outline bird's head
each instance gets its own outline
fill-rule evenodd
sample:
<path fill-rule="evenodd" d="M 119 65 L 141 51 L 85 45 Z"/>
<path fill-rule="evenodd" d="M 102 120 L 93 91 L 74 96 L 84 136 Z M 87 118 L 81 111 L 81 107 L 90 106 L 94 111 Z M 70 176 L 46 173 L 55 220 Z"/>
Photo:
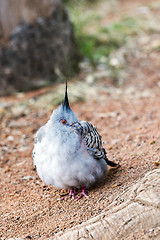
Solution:
<path fill-rule="evenodd" d="M 68 98 L 67 87 L 67 79 L 66 81 L 66 87 L 65 94 L 65 98 L 63 102 L 58 108 L 54 110 L 52 114 L 51 119 L 52 122 L 54 127 L 56 127 L 57 130 L 60 130 L 64 132 L 73 132 L 74 129 L 75 131 L 75 126 L 77 125 L 79 121 L 77 116 L 76 115 L 72 110 L 70 107 Z"/>

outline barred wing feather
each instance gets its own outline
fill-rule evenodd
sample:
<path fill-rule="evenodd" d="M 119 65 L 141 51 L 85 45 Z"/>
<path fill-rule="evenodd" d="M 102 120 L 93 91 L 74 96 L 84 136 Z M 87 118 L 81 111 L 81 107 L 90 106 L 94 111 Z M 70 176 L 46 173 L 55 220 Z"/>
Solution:
<path fill-rule="evenodd" d="M 92 155 L 94 156 L 94 158 L 98 160 L 102 158 L 106 161 L 107 164 L 113 167 L 117 166 L 117 164 L 107 159 L 106 152 L 102 145 L 102 138 L 101 136 L 96 129 L 92 124 L 86 121 L 81 121 L 80 123 L 82 127 L 82 136 L 85 143 L 87 147 L 88 152 Z"/>

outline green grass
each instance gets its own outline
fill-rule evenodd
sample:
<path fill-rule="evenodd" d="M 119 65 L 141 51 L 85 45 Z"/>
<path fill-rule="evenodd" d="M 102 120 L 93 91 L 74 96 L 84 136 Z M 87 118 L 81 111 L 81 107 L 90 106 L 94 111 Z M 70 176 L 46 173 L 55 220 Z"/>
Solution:
<path fill-rule="evenodd" d="M 91 1 L 87 1 L 81 0 L 83 1 L 65 1 L 67 5 L 68 11 L 69 9 L 69 14 L 73 23 L 76 40 L 78 47 L 83 57 L 88 59 L 92 65 L 96 65 L 102 57 L 108 57 L 112 51 L 117 49 L 124 45 L 128 36 L 137 34 L 138 30 L 139 30 L 139 26 L 136 20 L 132 18 L 124 18 L 119 22 L 115 22 L 105 27 L 101 27 L 100 22 L 101 17 L 96 11 L 96 0 L 91 5 Z"/>
<path fill-rule="evenodd" d="M 154 33 L 160 33 L 160 26 L 155 16 L 150 11 L 146 14 L 127 15 L 127 12 L 118 15 L 119 21 L 113 21 L 109 24 L 107 23 L 107 19 L 106 15 L 111 13 L 112 17 L 116 13 L 114 9 L 112 4 L 112 0 L 96 0 L 80 0 L 82 1 L 74 0 L 63 0 L 69 12 L 69 15 L 74 26 L 74 31 L 76 42 L 80 52 L 84 59 L 87 59 L 91 66 L 96 67 L 102 67 L 103 69 L 107 69 L 109 77 L 118 85 L 122 84 L 125 73 L 123 76 L 125 66 L 123 62 L 120 58 L 119 64 L 115 65 L 110 63 L 113 57 L 118 58 L 121 54 L 121 48 L 126 48 L 128 52 L 130 50 L 128 48 L 132 47 L 132 43 L 134 43 L 136 39 L 140 39 Z M 154 48 L 154 50 L 159 50 L 159 44 L 157 43 Z M 105 12 L 100 8 L 105 4 Z M 157 10 L 157 5 L 152 7 Z M 103 24 L 106 22 L 106 25 Z M 151 9 L 151 7 L 147 6 Z"/>
<path fill-rule="evenodd" d="M 131 18 L 125 18 L 121 20 L 121 21 L 113 23 L 107 27 L 102 27 L 100 30 L 100 32 L 106 34 L 106 38 L 107 38 L 109 42 L 112 42 L 116 45 L 114 46 L 118 46 L 118 47 L 125 43 L 128 36 L 132 36 L 138 33 L 139 28 L 139 24 L 138 23 L 135 19 Z"/>
<path fill-rule="evenodd" d="M 86 58 L 93 64 L 97 64 L 103 56 L 104 57 L 108 57 L 110 53 L 114 50 L 119 48 L 126 43 L 126 41 L 127 37 L 133 35 L 137 34 L 138 28 L 139 27 L 135 20 L 131 18 L 127 18 L 120 21 L 122 22 L 113 23 L 110 25 L 106 27 L 101 27 L 98 29 L 96 34 L 91 34 L 86 31 L 78 26 L 78 30 L 77 31 L 77 26 L 75 24 L 75 31 L 76 41 L 79 49 L 82 55 Z"/>

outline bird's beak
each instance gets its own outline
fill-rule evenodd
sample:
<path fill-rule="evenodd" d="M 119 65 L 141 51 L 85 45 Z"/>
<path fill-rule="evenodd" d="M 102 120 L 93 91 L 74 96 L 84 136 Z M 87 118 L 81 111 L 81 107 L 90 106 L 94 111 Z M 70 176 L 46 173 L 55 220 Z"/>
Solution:
<path fill-rule="evenodd" d="M 78 133 L 78 134 L 82 134 L 83 128 L 79 122 L 75 122 L 70 125 L 72 127 L 72 131 L 74 131 Z"/>

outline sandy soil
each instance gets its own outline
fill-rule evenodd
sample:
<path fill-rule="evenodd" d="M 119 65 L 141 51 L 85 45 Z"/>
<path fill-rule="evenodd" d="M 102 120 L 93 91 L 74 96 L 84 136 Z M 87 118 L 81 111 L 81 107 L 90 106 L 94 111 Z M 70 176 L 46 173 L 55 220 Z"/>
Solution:
<path fill-rule="evenodd" d="M 1 124 L 1 172 L 1 210 L 1 218 L 0 233 L 2 238 L 6 239 L 13 236 L 19 236 L 36 239 L 40 237 L 44 238 L 53 236 L 56 233 L 81 223 L 107 209 L 107 207 L 117 195 L 132 185 L 148 171 L 158 167 L 160 152 L 160 113 L 159 109 L 160 95 L 156 87 L 151 90 L 152 96 L 148 97 L 122 97 L 116 100 L 108 96 L 108 100 L 100 104 L 96 102 L 76 104 L 72 106 L 73 110 L 78 114 L 79 118 L 87 120 L 91 122 L 96 126 L 103 137 L 107 151 L 109 159 L 120 163 L 121 167 L 117 169 L 111 169 L 108 175 L 102 184 L 96 186 L 92 189 L 88 191 L 89 198 L 82 198 L 77 202 L 68 198 L 62 202 L 57 200 L 64 191 L 55 189 L 51 186 L 45 186 L 39 178 L 33 168 L 31 154 L 33 143 L 33 137 L 35 132 L 41 124 L 47 121 L 51 112 L 41 113 L 41 111 L 33 112 L 15 119 L 9 117 L 4 118 Z"/>
<path fill-rule="evenodd" d="M 80 119 L 86 120 L 91 122 L 95 125 L 102 136 L 107 153 L 109 159 L 122 165 L 117 169 L 111 169 L 103 182 L 93 188 L 88 190 L 88 198 L 83 198 L 78 201 L 67 198 L 61 202 L 57 199 L 66 192 L 64 191 L 55 189 L 51 186 L 45 186 L 39 178 L 33 167 L 31 153 L 33 147 L 34 135 L 38 128 L 48 120 L 52 111 L 37 109 L 26 108 L 24 112 L 14 114 L 13 107 L 18 102 L 30 101 L 47 90 L 34 91 L 29 93 L 24 94 L 23 99 L 16 96 L 12 97 L 0 98 L 1 102 L 6 106 L 1 110 L 0 135 L 1 142 L 0 143 L 0 198 L 1 205 L 0 212 L 0 239 L 7 239 L 13 237 L 22 237 L 26 239 L 45 239 L 53 236 L 58 232 L 63 231 L 83 222 L 100 213 L 107 210 L 108 206 L 116 196 L 126 190 L 147 172 L 158 167 L 160 160 L 160 94 L 159 65 L 160 59 L 158 51 L 153 59 L 153 53 L 147 60 L 150 64 L 142 68 L 140 59 L 130 62 L 130 77 L 128 82 L 119 91 L 113 86 L 112 93 L 105 96 L 104 101 L 95 100 L 90 102 L 72 104 L 72 108 Z M 131 91 L 131 87 L 135 89 L 135 91 Z"/>

